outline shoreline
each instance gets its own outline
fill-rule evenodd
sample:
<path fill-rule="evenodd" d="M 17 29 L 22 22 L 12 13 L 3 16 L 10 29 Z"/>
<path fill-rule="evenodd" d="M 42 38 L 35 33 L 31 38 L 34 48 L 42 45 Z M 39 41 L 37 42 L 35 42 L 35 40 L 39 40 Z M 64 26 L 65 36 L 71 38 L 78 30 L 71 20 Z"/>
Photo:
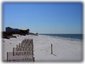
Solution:
<path fill-rule="evenodd" d="M 76 40 L 82 41 L 84 39 L 72 38 L 68 37 L 56 36 L 44 35 L 42 36 L 49 36 L 50 37 L 62 39 L 73 40 L 75 41 Z"/>
<path fill-rule="evenodd" d="M 69 38 L 57 36 L 53 37 L 55 36 L 43 35 L 39 35 L 41 36 L 45 36 L 51 38 L 64 40 L 70 41 L 68 40 L 73 41 L 78 41 L 83 42 L 83 39 L 81 39 Z"/>

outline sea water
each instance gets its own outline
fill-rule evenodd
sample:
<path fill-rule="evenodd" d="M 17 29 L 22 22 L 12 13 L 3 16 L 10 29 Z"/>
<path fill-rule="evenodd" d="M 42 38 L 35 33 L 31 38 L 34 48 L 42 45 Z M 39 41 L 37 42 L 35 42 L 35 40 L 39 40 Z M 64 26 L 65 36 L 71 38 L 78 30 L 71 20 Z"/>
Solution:
<path fill-rule="evenodd" d="M 45 35 L 55 37 L 60 37 L 67 38 L 76 39 L 83 40 L 83 34 L 42 34 L 40 35 Z"/>

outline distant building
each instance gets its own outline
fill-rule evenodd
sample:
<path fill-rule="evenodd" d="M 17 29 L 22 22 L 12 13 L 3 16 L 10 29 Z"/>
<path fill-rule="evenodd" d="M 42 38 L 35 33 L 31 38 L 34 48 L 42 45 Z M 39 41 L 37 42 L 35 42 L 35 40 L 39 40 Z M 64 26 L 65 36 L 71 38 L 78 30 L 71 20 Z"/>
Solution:
<path fill-rule="evenodd" d="M 12 28 L 8 27 L 6 27 L 6 32 L 12 32 Z"/>
<path fill-rule="evenodd" d="M 24 35 L 28 35 L 29 33 L 29 29 L 25 30 L 19 29 L 15 29 L 10 27 L 6 27 L 6 31 L 4 32 L 3 33 L 3 38 L 8 38 L 14 34 Z"/>

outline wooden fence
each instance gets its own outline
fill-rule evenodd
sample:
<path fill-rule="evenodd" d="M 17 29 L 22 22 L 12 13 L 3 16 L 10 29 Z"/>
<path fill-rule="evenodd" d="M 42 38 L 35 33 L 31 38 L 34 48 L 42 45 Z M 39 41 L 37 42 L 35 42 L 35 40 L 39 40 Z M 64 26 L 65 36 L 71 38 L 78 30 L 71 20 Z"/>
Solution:
<path fill-rule="evenodd" d="M 22 42 L 17 45 L 16 45 L 15 49 L 14 47 L 12 52 L 7 52 L 7 61 L 23 61 L 21 62 L 26 61 L 34 61 L 33 47 L 33 39 L 24 39 Z"/>

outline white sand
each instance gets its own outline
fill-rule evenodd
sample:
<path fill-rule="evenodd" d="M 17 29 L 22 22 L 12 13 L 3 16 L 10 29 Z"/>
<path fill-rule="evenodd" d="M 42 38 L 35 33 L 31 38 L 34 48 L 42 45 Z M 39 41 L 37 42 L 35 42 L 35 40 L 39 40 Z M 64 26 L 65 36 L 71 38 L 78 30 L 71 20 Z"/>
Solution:
<path fill-rule="evenodd" d="M 25 35 L 27 36 L 21 36 L 17 38 L 5 39 L 3 39 L 4 41 L 2 45 L 3 45 L 3 59 L 6 60 L 6 53 L 8 52 L 12 52 L 12 48 L 14 47 L 19 43 L 26 38 L 28 39 L 29 38 L 33 38 L 34 49 L 34 53 L 35 61 L 48 61 L 46 62 L 51 61 L 56 61 L 54 62 L 59 61 L 81 61 L 82 59 L 83 53 L 83 49 L 82 45 L 83 47 L 83 42 L 79 40 L 72 40 L 58 37 L 56 38 L 48 36 L 41 35 L 37 36 L 29 35 Z M 51 44 L 53 44 L 53 54 L 51 54 Z"/>

